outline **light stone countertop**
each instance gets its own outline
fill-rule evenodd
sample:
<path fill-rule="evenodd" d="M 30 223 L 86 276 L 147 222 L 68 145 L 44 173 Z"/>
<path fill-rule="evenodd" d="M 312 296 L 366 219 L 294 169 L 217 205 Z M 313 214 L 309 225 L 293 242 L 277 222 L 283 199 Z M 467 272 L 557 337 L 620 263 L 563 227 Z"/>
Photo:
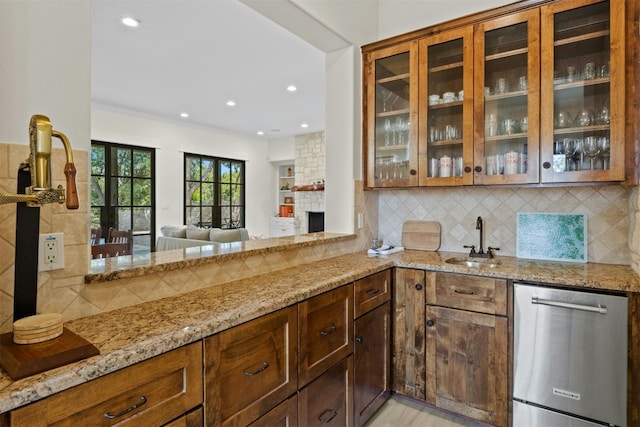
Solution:
<path fill-rule="evenodd" d="M 369 257 L 365 252 L 345 255 L 231 282 L 192 292 L 67 322 L 65 326 L 93 343 L 101 351 L 100 355 L 14 382 L 0 371 L 0 413 L 16 408 L 211 335 L 393 266 L 469 274 L 613 291 L 640 292 L 640 278 L 630 267 L 622 265 L 561 263 L 525 260 L 507 257 L 497 257 L 501 265 L 494 268 L 472 268 L 448 264 L 443 261 L 451 257 L 464 257 L 464 254 L 440 252 L 407 251 L 393 255 Z"/>

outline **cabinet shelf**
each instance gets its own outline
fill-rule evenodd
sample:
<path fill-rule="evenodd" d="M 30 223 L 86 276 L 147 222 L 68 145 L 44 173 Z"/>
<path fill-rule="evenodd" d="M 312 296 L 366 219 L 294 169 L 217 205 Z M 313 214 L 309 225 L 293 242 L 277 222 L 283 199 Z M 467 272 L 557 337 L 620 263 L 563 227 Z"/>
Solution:
<path fill-rule="evenodd" d="M 435 104 L 429 105 L 429 109 L 431 110 L 449 108 L 456 107 L 460 107 L 463 105 L 463 101 L 454 101 L 450 102 L 438 104 Z"/>
<path fill-rule="evenodd" d="M 403 73 L 405 74 L 400 74 L 389 77 L 382 78 L 376 80 L 376 84 L 382 84 L 399 81 L 404 80 L 409 80 L 410 74 L 408 73 Z"/>
<path fill-rule="evenodd" d="M 502 94 L 497 94 L 485 96 L 485 101 L 488 102 L 496 101 L 506 99 L 527 96 L 528 92 L 525 90 L 522 90 L 518 91 L 512 91 Z"/>
<path fill-rule="evenodd" d="M 384 112 L 376 113 L 376 117 L 389 117 L 406 114 L 409 114 L 409 108 L 405 109 L 393 110 Z"/>
<path fill-rule="evenodd" d="M 589 132 L 595 132 L 610 131 L 610 125 L 594 125 L 592 126 L 574 127 L 554 129 L 554 135 L 563 135 Z"/>
<path fill-rule="evenodd" d="M 429 73 L 433 73 L 451 70 L 454 69 L 463 67 L 463 62 L 461 61 L 457 62 L 433 67 L 429 69 Z"/>
<path fill-rule="evenodd" d="M 554 41 L 554 46 L 562 46 L 566 45 L 594 39 L 599 38 L 606 37 L 610 35 L 610 30 L 601 30 L 603 31 L 598 31 L 565 38 Z"/>
<path fill-rule="evenodd" d="M 485 137 L 485 142 L 494 141 L 500 141 L 516 139 L 528 138 L 528 133 L 516 133 L 512 134 L 508 134 L 488 137 Z"/>
<path fill-rule="evenodd" d="M 528 47 L 523 47 L 525 48 L 521 48 L 499 53 L 488 55 L 485 56 L 485 61 L 487 62 L 500 59 L 511 57 L 513 56 L 524 55 L 528 54 Z"/>
<path fill-rule="evenodd" d="M 581 80 L 573 82 L 563 82 L 567 78 L 562 78 L 554 79 L 554 90 L 557 91 L 570 89 L 581 88 L 588 86 L 603 85 L 607 85 L 611 82 L 609 77 L 600 77 L 595 79 L 585 80 Z"/>
<path fill-rule="evenodd" d="M 403 151 L 409 148 L 409 145 L 405 144 L 406 145 L 397 145 L 385 146 L 381 146 L 376 148 L 376 151 L 392 151 L 403 150 Z"/>
<path fill-rule="evenodd" d="M 442 140 L 430 142 L 429 145 L 432 146 L 441 147 L 446 146 L 450 146 L 463 144 L 463 140 L 461 139 L 456 139 L 454 140 Z"/>

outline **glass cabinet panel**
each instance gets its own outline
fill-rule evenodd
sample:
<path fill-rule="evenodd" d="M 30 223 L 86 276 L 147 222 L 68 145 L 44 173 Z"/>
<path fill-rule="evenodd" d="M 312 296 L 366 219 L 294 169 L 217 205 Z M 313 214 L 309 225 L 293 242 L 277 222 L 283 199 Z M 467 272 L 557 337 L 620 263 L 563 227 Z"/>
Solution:
<path fill-rule="evenodd" d="M 410 44 L 397 48 L 375 53 L 375 57 L 371 58 L 367 72 L 369 81 L 367 98 L 370 108 L 368 116 L 374 120 L 368 128 L 369 136 L 368 165 L 367 163 L 368 185 L 373 182 L 375 187 L 401 187 L 417 185 L 417 146 L 416 142 L 417 116 L 416 112 L 417 96 L 412 93 L 417 88 L 412 84 L 415 74 L 411 69 L 416 63 L 415 58 L 416 52 L 412 51 Z"/>
<path fill-rule="evenodd" d="M 481 113 L 477 125 L 478 132 L 475 149 L 475 184 L 504 184 L 538 182 L 537 156 L 539 136 L 539 47 L 537 34 L 539 30 L 539 11 L 534 11 L 516 14 L 480 25 L 476 41 L 477 74 L 476 89 L 476 110 Z"/>
<path fill-rule="evenodd" d="M 549 94 L 543 105 L 543 126 L 544 144 L 542 148 L 542 177 L 544 182 L 624 180 L 624 136 L 623 132 L 624 98 L 624 87 L 623 83 L 624 63 L 620 64 L 622 53 L 617 27 L 623 28 L 625 24 L 616 21 L 619 14 L 612 14 L 613 1 L 577 2 L 543 8 L 543 42 L 549 57 L 548 66 L 543 71 L 543 94 Z M 618 87 L 617 94 L 612 91 L 613 87 Z M 613 56 L 612 47 L 618 49 Z"/>
<path fill-rule="evenodd" d="M 472 105 L 473 99 L 473 85 L 472 28 L 468 27 L 421 40 L 420 53 L 421 62 L 420 77 L 425 80 L 420 93 L 421 127 L 420 167 L 420 185 L 460 185 L 473 183 L 472 165 L 473 149 Z"/>

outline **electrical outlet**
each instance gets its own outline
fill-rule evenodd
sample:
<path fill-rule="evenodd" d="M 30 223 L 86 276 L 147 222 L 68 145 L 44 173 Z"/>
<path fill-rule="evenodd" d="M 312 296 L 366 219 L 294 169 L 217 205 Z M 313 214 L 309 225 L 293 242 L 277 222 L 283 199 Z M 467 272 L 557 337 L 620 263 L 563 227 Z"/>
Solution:
<path fill-rule="evenodd" d="M 358 213 L 357 216 L 358 229 L 362 229 L 363 227 L 363 215 L 362 213 Z"/>
<path fill-rule="evenodd" d="M 39 239 L 39 246 L 38 250 L 39 254 L 38 259 L 39 271 L 46 271 L 60 269 L 64 268 L 64 242 L 63 233 L 52 233 L 50 234 L 40 234 Z"/>

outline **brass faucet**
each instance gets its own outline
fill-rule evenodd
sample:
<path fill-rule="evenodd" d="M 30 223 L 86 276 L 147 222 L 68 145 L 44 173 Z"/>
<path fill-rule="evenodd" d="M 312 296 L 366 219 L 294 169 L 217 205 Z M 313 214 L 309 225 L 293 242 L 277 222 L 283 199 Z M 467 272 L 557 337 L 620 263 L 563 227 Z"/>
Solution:
<path fill-rule="evenodd" d="M 48 117 L 41 115 L 32 115 L 29 126 L 30 152 L 29 158 L 19 166 L 23 169 L 28 168 L 31 176 L 31 185 L 27 187 L 24 194 L 0 193 L 0 204 L 26 202 L 27 206 L 34 207 L 49 203 L 62 203 L 66 201 L 67 209 L 78 209 L 79 203 L 76 182 L 76 173 L 71 146 L 67 137 L 62 133 L 53 129 Z M 65 198 L 65 189 L 61 186 L 55 189 L 51 187 L 51 166 L 50 162 L 51 152 L 51 137 L 56 137 L 62 141 L 67 159 L 64 170 L 66 178 L 67 194 Z"/>

